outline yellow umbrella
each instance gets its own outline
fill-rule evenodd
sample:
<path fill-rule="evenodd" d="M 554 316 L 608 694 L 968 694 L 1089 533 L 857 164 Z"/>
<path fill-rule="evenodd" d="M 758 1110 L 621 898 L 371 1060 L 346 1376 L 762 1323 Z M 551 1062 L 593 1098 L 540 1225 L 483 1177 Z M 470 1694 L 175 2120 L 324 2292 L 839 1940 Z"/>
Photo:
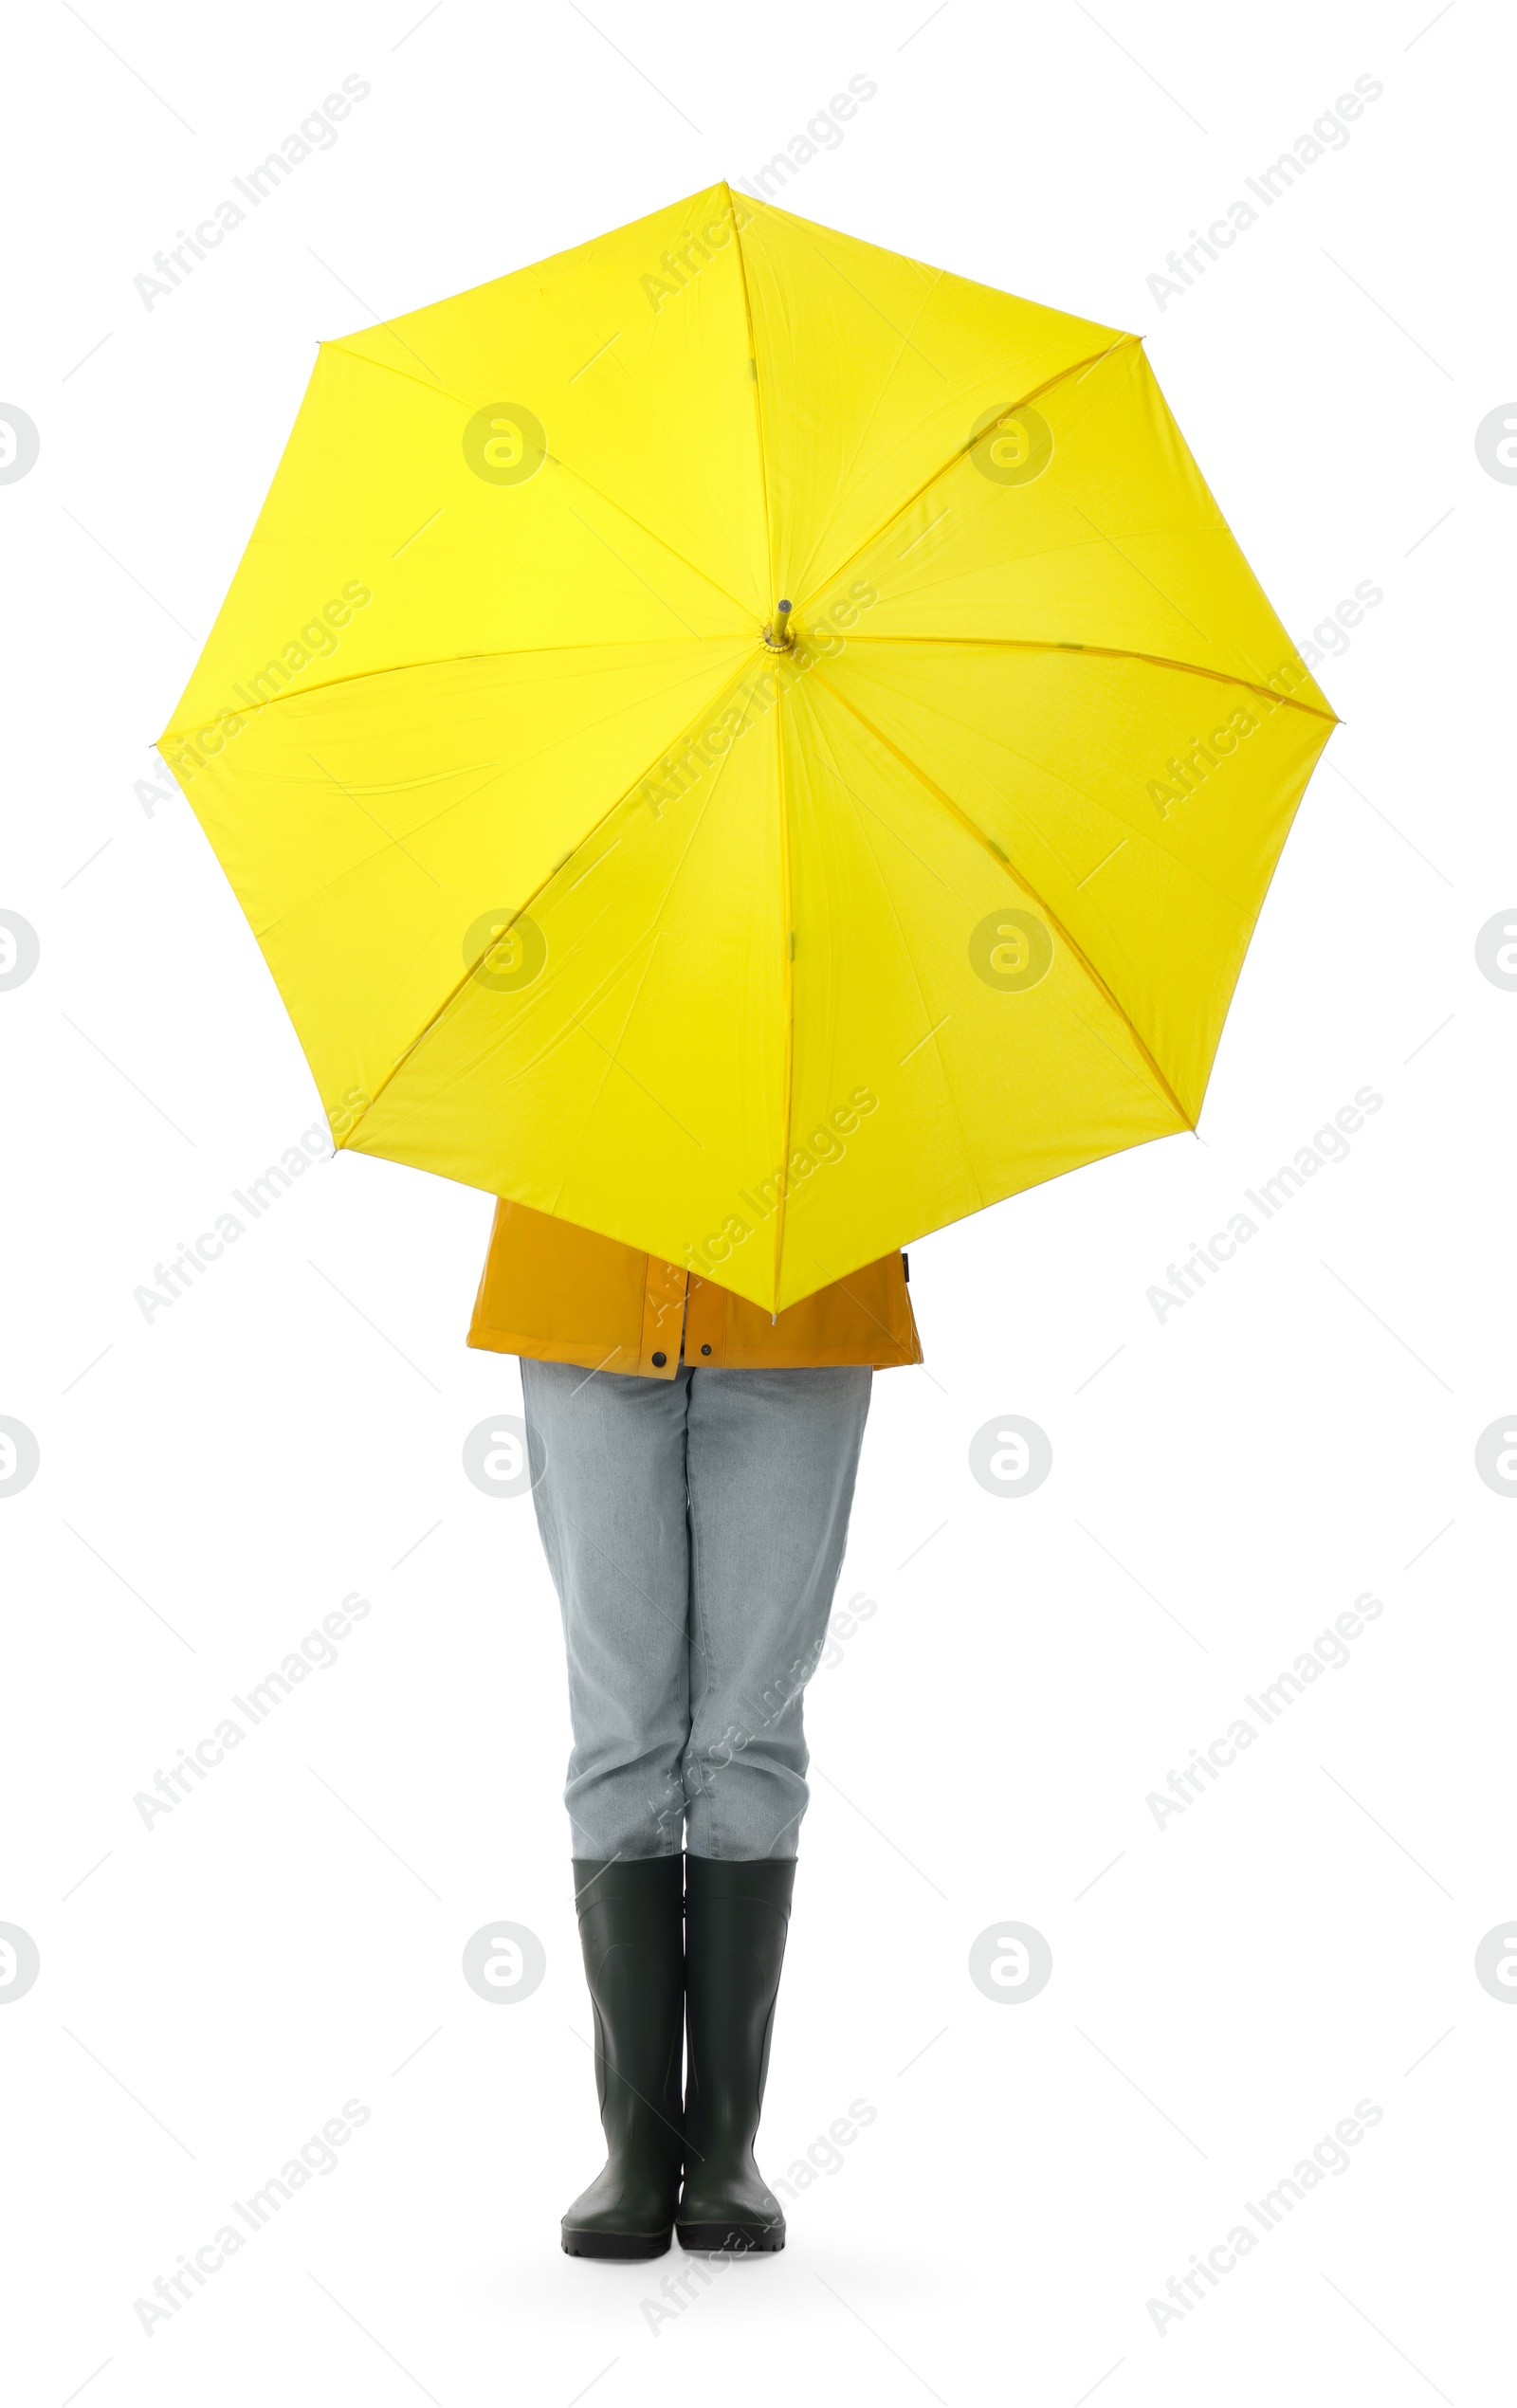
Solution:
<path fill-rule="evenodd" d="M 311 1065 L 337 1143 L 478 1185 L 694 1268 L 773 1311 L 932 1229 L 1102 1155 L 1194 1125 L 1245 949 L 1298 799 L 1335 720 L 1243 560 L 1132 337 L 1016 299 L 741 198 L 722 184 L 548 262 L 323 347 L 245 559 L 161 745 L 250 921 Z"/>

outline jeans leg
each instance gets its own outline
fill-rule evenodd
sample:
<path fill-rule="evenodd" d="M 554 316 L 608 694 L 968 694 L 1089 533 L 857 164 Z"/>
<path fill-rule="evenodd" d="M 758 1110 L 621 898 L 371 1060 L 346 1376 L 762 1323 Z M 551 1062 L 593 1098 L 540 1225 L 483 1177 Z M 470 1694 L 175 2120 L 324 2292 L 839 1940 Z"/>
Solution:
<path fill-rule="evenodd" d="M 687 1444 L 691 1579 L 691 1729 L 685 1759 L 688 1852 L 696 1856 L 757 1861 L 794 1856 L 808 1797 L 801 1695 L 820 1655 L 843 1554 L 871 1385 L 869 1368 L 848 1366 L 744 1371 L 701 1370 L 691 1381 Z"/>
<path fill-rule="evenodd" d="M 574 1742 L 565 1793 L 575 1858 L 611 1861 L 679 1854 L 685 1806 L 681 1766 L 688 1733 L 688 1553 L 685 1421 L 690 1373 L 683 1368 L 673 1381 L 586 1372 L 575 1365 L 521 1359 L 525 1419 L 544 1464 L 534 1491 L 539 1531 L 562 1609 Z"/>

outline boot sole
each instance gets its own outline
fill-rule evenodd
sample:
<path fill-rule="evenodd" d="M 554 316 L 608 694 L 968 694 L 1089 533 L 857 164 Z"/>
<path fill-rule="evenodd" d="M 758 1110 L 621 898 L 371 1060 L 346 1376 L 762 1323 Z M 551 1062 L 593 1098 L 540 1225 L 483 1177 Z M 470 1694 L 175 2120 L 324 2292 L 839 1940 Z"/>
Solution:
<path fill-rule="evenodd" d="M 740 2255 L 758 2253 L 773 2253 L 783 2250 L 787 2242 L 784 2224 L 732 2223 L 675 2223 L 675 2234 L 683 2249 L 692 2253 Z"/>
<path fill-rule="evenodd" d="M 599 2232 L 563 2227 L 560 2233 L 563 2253 L 582 2257 L 625 2261 L 652 2259 L 667 2253 L 670 2247 L 670 2233 L 667 2230 L 659 2235 L 644 2235 Z"/>

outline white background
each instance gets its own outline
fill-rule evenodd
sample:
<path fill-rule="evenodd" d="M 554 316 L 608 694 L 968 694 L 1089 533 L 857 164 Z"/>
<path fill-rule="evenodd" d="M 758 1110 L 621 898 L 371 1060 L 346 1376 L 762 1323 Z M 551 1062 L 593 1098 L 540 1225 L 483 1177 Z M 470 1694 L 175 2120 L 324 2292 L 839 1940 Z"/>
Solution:
<path fill-rule="evenodd" d="M 3 2012 L 7 2395 L 25 2402 L 657 2400 L 1082 2401 L 1492 2400 L 1509 2386 L 1511 2012 L 1475 1979 L 1476 1943 L 1515 1908 L 1509 1501 L 1476 1476 L 1476 1438 L 1513 1406 L 1509 994 L 1478 970 L 1475 933 L 1517 897 L 1510 831 L 1510 490 L 1476 460 L 1475 426 L 1510 395 L 1508 29 L 1493 5 L 1158 6 L 716 8 L 339 4 L 275 13 L 47 0 L 10 39 L 4 391 L 42 430 L 37 466 L 3 487 L 6 838 L 0 902 L 38 930 L 41 966 L 0 998 L 7 1175 L 0 1408 L 36 1433 L 41 1471 L 4 1499 L 1 1914 L 38 1943 L 41 1978 Z M 1237 993 L 1200 1129 L 1052 1184 L 911 1249 L 927 1367 L 880 1377 L 841 1592 L 875 1601 L 810 1693 L 813 1783 L 759 2156 L 778 2177 L 861 2098 L 876 2116 L 791 2205 L 789 2251 L 661 2299 L 670 2270 L 564 2259 L 557 2218 L 601 2160 L 559 1791 L 569 1737 L 557 1612 L 527 1503 L 487 1499 L 462 1476 L 465 1433 L 520 1401 L 515 1363 L 464 1350 L 489 1199 L 365 1158 L 316 1168 L 151 1325 L 132 1292 L 320 1116 L 315 1092 L 249 932 L 184 801 L 137 796 L 265 490 L 320 339 L 445 296 L 765 162 L 859 73 L 879 91 L 782 196 L 798 212 L 1039 301 L 1139 332 L 1227 518 L 1298 643 L 1366 579 L 1384 598 L 1317 673 L 1344 721 L 1305 801 Z M 351 73 L 373 84 L 338 136 L 150 313 L 132 282 Z M 338 1655 L 149 1831 L 132 1800 L 353 1590 L 373 1603 Z M 1201 1293 L 1160 1323 L 1145 1292 L 1365 1085 L 1383 1108 Z M 1161 310 L 1146 281 L 1364 73 L 1384 96 L 1205 276 Z M 371 2113 L 322 2176 L 148 2336 L 133 2308 L 352 2098 Z M 1201 1797 L 1160 1827 L 1146 1800 L 1367 1590 L 1384 1613 Z M 1364 2099 L 1382 2119 L 1254 2251 L 1161 2331 L 1148 2306 Z M 490 2006 L 461 1977 L 464 1943 L 493 1917 L 539 1934 L 549 1970 L 532 1998 Z M 1011 1412 L 1049 1432 L 1052 1476 L 1026 1499 L 987 1495 L 966 1465 L 973 1433 Z M 1036 1999 L 993 2003 L 968 1978 L 971 1943 L 1008 1917 L 1048 1937 L 1054 1975 Z"/>

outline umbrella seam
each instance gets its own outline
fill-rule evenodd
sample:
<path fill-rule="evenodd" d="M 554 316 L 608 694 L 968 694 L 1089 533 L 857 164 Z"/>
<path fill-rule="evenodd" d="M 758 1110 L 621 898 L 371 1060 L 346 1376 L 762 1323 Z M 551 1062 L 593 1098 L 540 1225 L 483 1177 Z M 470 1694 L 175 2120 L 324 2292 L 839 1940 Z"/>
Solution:
<path fill-rule="evenodd" d="M 463 810 L 500 777 L 509 775 L 520 775 L 555 750 L 561 738 L 553 738 L 509 764 L 497 765 L 468 792 L 407 829 L 407 836 L 417 839 L 436 830 L 456 812 Z M 283 925 L 295 914 L 332 894 L 347 878 L 366 870 L 386 851 L 401 844 L 399 837 L 390 837 L 388 845 L 358 856 L 320 886 L 295 897 L 277 917 L 252 928 L 259 942 Z M 593 733 L 611 724 L 620 714 L 612 709 L 594 721 L 579 722 L 575 734 Z M 436 780 L 410 780 L 399 792 L 411 792 Z M 462 775 L 468 772 L 438 772 L 439 776 Z M 340 788 L 351 799 L 357 800 L 347 787 Z M 590 838 L 577 839 L 576 851 Z M 327 776 L 340 786 L 328 770 Z"/>
<path fill-rule="evenodd" d="M 839 491 L 844 490 L 855 465 L 866 436 L 881 410 L 886 393 L 907 350 L 916 348 L 912 337 L 936 291 L 944 280 L 945 271 L 934 271 L 932 283 L 924 294 L 909 330 L 900 337 L 900 346 L 887 374 L 882 382 L 868 415 L 861 426 L 847 467 L 839 471 L 837 484 Z M 799 584 L 811 575 L 815 558 L 821 550 L 832 523 L 831 519 L 819 533 L 795 580 Z M 825 258 L 813 243 L 813 248 Z"/>
<path fill-rule="evenodd" d="M 742 233 L 738 224 L 735 197 L 724 179 L 722 189 L 726 192 L 731 213 L 748 341 L 748 356 L 753 364 L 753 382 L 760 490 L 764 520 L 766 566 L 772 589 L 778 570 L 774 555 L 774 537 L 769 490 L 769 466 L 763 406 L 763 394 Z M 773 590 L 765 598 L 765 610 L 772 608 L 780 597 Z"/>
<path fill-rule="evenodd" d="M 972 435 L 950 454 L 917 489 L 863 539 L 849 557 L 824 576 L 804 597 L 803 608 L 815 598 L 816 594 L 841 578 L 895 524 L 939 482 L 974 449 L 980 436 Z M 1142 337 L 1124 334 L 1103 351 L 1070 363 L 1005 407 L 1010 412 L 1028 406 L 1081 370 L 1089 370 L 1124 347 L 1141 345 Z"/>
<path fill-rule="evenodd" d="M 672 744 L 664 747 L 612 802 L 571 848 L 568 854 L 531 890 L 501 930 L 496 931 L 424 1026 L 395 1060 L 340 1142 L 347 1147 L 379 1099 L 412 1054 L 442 1019 L 466 988 L 504 930 L 515 923 L 567 867 L 649 776 L 657 761 L 672 751 Z M 704 717 L 732 682 L 730 678 L 722 680 L 702 709 L 685 721 L 686 728 Z"/>
<path fill-rule="evenodd" d="M 1343 723 L 1337 714 L 1279 692 L 1266 683 L 1188 662 L 1134 648 L 1056 639 L 1025 639 L 961 636 L 926 636 L 856 633 L 848 638 L 849 645 L 936 645 L 961 650 L 1015 649 L 1054 652 L 1077 652 L 1106 658 L 1129 660 L 1233 685 L 1327 721 L 1332 727 Z"/>
<path fill-rule="evenodd" d="M 1102 994 L 1121 1019 L 1161 1090 L 1178 1113 L 1183 1125 L 1194 1131 L 1196 1124 L 1124 1004 L 1033 885 L 978 824 L 833 684 L 827 688 L 852 715 L 1001 866 L 1007 875 L 1043 910 L 1093 986 Z"/>
<path fill-rule="evenodd" d="M 986 1209 L 983 1189 L 975 1168 L 960 1104 L 944 1053 L 934 1033 L 934 1048 L 949 1105 L 953 1113 L 965 1177 L 976 1197 L 975 1211 Z M 930 1019 L 918 965 L 872 841 L 856 812 L 855 816 L 861 841 L 866 848 L 903 945 L 924 1017 Z M 834 775 L 856 807 L 863 801 L 840 769 L 825 732 L 818 722 L 818 737 L 826 743 Z"/>
<path fill-rule="evenodd" d="M 1124 829 L 1128 836 L 1158 852 L 1166 862 L 1227 904 L 1236 914 L 1246 917 L 1249 907 L 1246 898 L 1234 893 L 1161 839 L 1159 832 L 1136 827 L 1106 802 L 1063 772 L 1014 746 L 1005 738 L 989 732 L 986 740 L 996 745 L 999 750 L 1042 777 L 1053 779 L 1101 813 L 1111 825 Z M 1313 768 L 1332 732 L 1329 725 L 1313 758 Z M 941 709 L 938 715 L 948 726 L 960 725 Z M 1060 867 L 1072 880 L 1073 867 L 1060 858 Z M 1051 838 L 1044 838 L 1051 851 L 1058 852 Z M 1241 681 L 1234 681 L 1246 691 L 1255 691 Z"/>
<path fill-rule="evenodd" d="M 640 651 L 656 644 L 747 644 L 750 629 L 736 627 L 729 635 L 619 635 L 613 643 L 510 645 L 489 652 L 440 652 L 424 661 L 390 661 L 377 669 L 351 669 L 346 677 L 325 677 L 230 714 L 234 719 L 260 719 L 265 711 L 277 710 L 281 702 L 304 702 L 315 694 L 335 694 L 340 685 L 356 685 L 369 677 L 409 677 L 417 669 L 459 669 L 471 661 L 545 661 L 561 652 L 568 658 L 586 652 Z M 188 742 L 211 721 L 196 719 L 177 727 L 168 727 L 154 740 L 153 750 L 180 739 Z"/>
<path fill-rule="evenodd" d="M 773 1259 L 772 1287 L 774 1310 L 777 1312 L 787 1210 L 794 1098 L 795 998 L 794 934 L 786 769 L 782 726 L 786 698 L 782 693 L 774 715 L 781 895 L 781 969 L 784 995 L 781 1070 L 781 1144 Z"/>

